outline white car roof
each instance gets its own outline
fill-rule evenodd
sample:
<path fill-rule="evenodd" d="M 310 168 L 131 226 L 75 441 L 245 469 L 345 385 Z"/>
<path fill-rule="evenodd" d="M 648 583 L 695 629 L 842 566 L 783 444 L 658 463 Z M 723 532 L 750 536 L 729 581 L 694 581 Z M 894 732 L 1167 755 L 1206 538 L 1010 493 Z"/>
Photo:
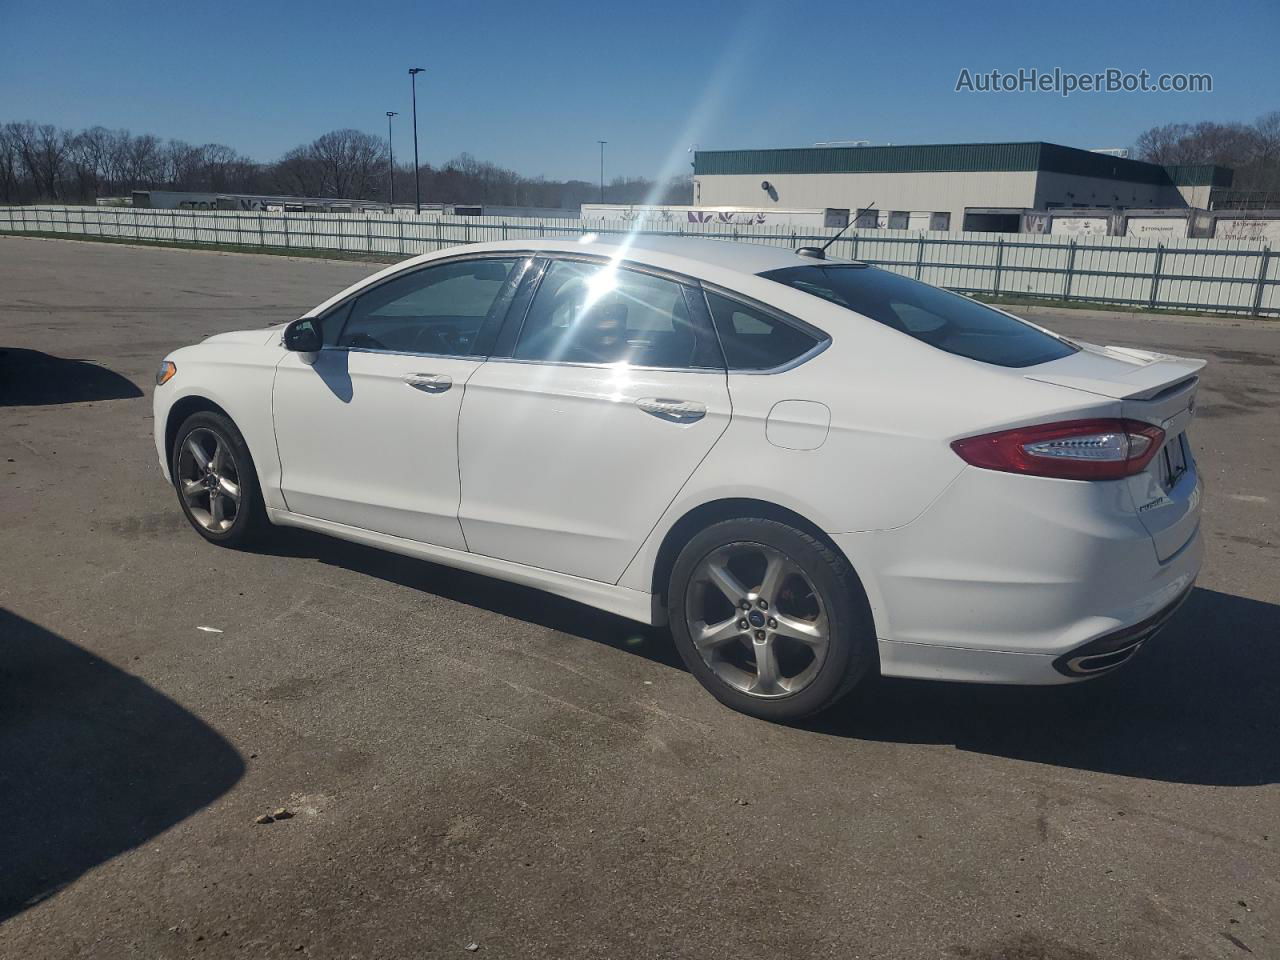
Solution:
<path fill-rule="evenodd" d="M 698 237 L 660 236 L 641 234 L 600 235 L 589 233 L 580 238 L 534 238 L 474 243 L 449 247 L 397 263 L 340 292 L 303 315 L 318 316 L 340 300 L 387 277 L 443 258 L 508 251 L 588 254 L 650 266 L 737 288 L 741 287 L 741 279 L 772 270 L 824 262 L 799 255 L 789 248 L 754 243 Z M 833 257 L 825 262 L 840 263 L 852 262 Z M 755 279 L 771 288 L 773 282 Z"/>
<path fill-rule="evenodd" d="M 670 269 L 672 258 L 688 261 L 690 273 L 699 273 L 695 265 L 752 274 L 793 266 L 814 265 L 814 258 L 803 257 L 786 247 L 711 238 L 638 234 L 600 235 L 589 233 L 581 238 L 544 238 L 478 243 L 449 251 L 453 253 L 517 250 L 582 253 L 603 256 Z"/>

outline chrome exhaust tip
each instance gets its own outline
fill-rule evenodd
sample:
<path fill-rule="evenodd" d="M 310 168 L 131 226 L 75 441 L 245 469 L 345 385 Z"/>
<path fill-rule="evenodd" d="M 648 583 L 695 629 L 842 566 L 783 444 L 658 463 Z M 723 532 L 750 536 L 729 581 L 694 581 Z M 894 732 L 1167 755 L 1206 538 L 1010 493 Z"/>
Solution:
<path fill-rule="evenodd" d="M 1130 660 L 1146 642 L 1162 629 L 1190 594 L 1192 588 L 1188 588 L 1173 601 L 1154 615 L 1136 624 L 1094 639 L 1056 658 L 1053 663 L 1054 668 L 1063 675 L 1075 678 L 1096 676 L 1118 668 Z"/>

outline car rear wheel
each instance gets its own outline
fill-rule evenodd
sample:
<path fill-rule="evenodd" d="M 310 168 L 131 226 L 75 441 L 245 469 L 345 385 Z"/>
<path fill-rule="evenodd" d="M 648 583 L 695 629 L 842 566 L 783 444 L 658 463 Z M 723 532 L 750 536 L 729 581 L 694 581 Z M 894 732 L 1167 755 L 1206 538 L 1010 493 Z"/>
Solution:
<path fill-rule="evenodd" d="M 182 509 L 195 530 L 211 542 L 227 546 L 242 546 L 252 541 L 267 525 L 254 466 L 242 436 L 229 418 L 211 411 L 194 413 L 179 428 L 171 455 L 170 470 Z"/>
<path fill-rule="evenodd" d="M 784 523 L 762 519 L 735 519 L 718 522 L 699 533 L 684 547 L 673 566 L 668 591 L 668 613 L 677 648 L 692 673 L 718 700 L 741 712 L 772 720 L 794 720 L 819 712 L 843 697 L 878 662 L 874 631 L 862 588 L 846 559 L 824 541 Z"/>

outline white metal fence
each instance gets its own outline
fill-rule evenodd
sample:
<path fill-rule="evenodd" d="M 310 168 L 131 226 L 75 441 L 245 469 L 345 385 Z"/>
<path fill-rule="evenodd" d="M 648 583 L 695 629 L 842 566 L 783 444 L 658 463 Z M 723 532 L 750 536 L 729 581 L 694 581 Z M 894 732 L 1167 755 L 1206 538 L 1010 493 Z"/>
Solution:
<path fill-rule="evenodd" d="M 848 232 L 833 245 L 830 253 L 863 261 L 964 293 L 1266 316 L 1280 315 L 1280 260 L 1263 241 L 1184 238 L 1166 243 L 1120 237 L 1078 239 L 1052 235 L 919 232 L 867 229 Z M 0 207 L 0 232 L 105 237 L 163 243 L 186 243 L 367 253 L 393 259 L 484 240 L 573 237 L 592 232 L 603 237 L 637 232 L 652 235 L 693 235 L 791 247 L 824 244 L 837 230 L 809 228 L 791 231 L 772 226 L 709 224 L 643 225 L 521 218 L 174 210 L 65 206 Z"/>

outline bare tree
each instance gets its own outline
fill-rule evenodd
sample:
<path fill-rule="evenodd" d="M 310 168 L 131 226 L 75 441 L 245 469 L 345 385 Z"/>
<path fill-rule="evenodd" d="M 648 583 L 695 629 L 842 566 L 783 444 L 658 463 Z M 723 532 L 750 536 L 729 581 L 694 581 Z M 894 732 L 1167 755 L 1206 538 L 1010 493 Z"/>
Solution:
<path fill-rule="evenodd" d="M 1154 127 L 1140 134 L 1136 142 L 1136 154 L 1139 159 L 1167 165 L 1182 164 L 1212 164 L 1227 167 L 1234 171 L 1233 187 L 1242 191 L 1269 192 L 1280 191 L 1280 110 L 1262 115 L 1253 125 L 1205 121 L 1195 124 L 1177 123 Z"/>
<path fill-rule="evenodd" d="M 111 159 L 113 133 L 100 125 L 82 131 L 73 141 L 72 156 L 81 184 L 81 199 L 91 199 L 101 195 L 110 195 L 112 187 L 111 178 L 113 173 Z M 86 190 L 91 186 L 92 192 Z"/>
<path fill-rule="evenodd" d="M 1184 149 L 1183 143 L 1190 131 L 1190 125 L 1183 123 L 1172 123 L 1151 128 L 1138 135 L 1135 144 L 1137 158 L 1147 162 L 1159 164 L 1175 164 L 1183 162 Z"/>
<path fill-rule="evenodd" d="M 132 135 L 126 130 L 118 129 L 107 133 L 105 162 L 108 180 L 120 191 L 130 191 L 135 185 L 131 179 L 130 168 L 130 158 L 132 151 Z"/>
<path fill-rule="evenodd" d="M 1274 165 L 1280 162 L 1280 109 L 1263 115 L 1257 119 L 1254 125 L 1258 155 L 1258 160 L 1265 165 Z"/>
<path fill-rule="evenodd" d="M 22 160 L 17 138 L 11 130 L 14 124 L 6 124 L 0 127 L 0 202 L 13 203 L 18 200 L 22 176 Z"/>
<path fill-rule="evenodd" d="M 387 149 L 379 137 L 353 129 L 343 129 L 327 133 L 316 139 L 306 149 L 319 168 L 323 190 L 333 197 L 356 198 L 379 193 L 376 184 L 380 176 L 385 178 L 387 162 Z"/>
<path fill-rule="evenodd" d="M 8 124 L 7 128 L 16 146 L 24 170 L 32 185 L 35 197 L 59 200 L 59 187 L 63 174 L 64 163 L 68 150 L 69 134 L 52 125 L 40 125 L 27 121 Z"/>
<path fill-rule="evenodd" d="M 126 171 L 128 180 L 136 186 L 157 186 L 165 183 L 165 160 L 161 141 L 153 135 L 145 134 L 131 137 L 128 142 L 126 157 Z"/>
<path fill-rule="evenodd" d="M 97 125 L 78 132 L 27 121 L 0 125 L 0 202 L 12 203 L 43 199 L 90 200 L 140 189 L 167 189 L 215 193 L 277 193 L 375 200 L 386 199 L 388 155 L 381 136 L 350 129 L 334 130 L 293 149 L 274 163 L 262 165 L 222 144 L 196 145 Z M 436 169 L 424 163 L 419 170 L 424 197 L 437 202 L 565 208 L 571 210 L 596 197 L 598 186 L 589 180 L 556 180 L 522 175 L 513 170 L 463 153 Z M 660 186 L 643 177 L 616 178 L 610 186 L 610 198 L 622 202 L 690 202 L 689 177 L 678 177 Z M 393 172 L 399 197 L 413 195 L 413 169 L 402 165 Z"/>
<path fill-rule="evenodd" d="M 196 190 L 201 188 L 205 170 L 203 149 L 180 140 L 170 140 L 164 146 L 162 152 L 164 167 L 164 182 L 178 190 Z"/>
<path fill-rule="evenodd" d="M 316 197 L 322 196 L 325 184 L 321 167 L 308 146 L 300 146 L 289 151 L 275 164 L 270 177 L 274 189 L 287 194 Z"/>
<path fill-rule="evenodd" d="M 677 175 L 670 178 L 663 189 L 660 202 L 665 204 L 682 205 L 693 205 L 693 181 L 691 173 L 686 175 Z"/>
<path fill-rule="evenodd" d="M 258 182 L 258 165 L 248 158 L 240 155 L 233 149 L 221 144 L 204 144 L 200 149 L 203 168 L 201 188 L 214 192 L 233 192 L 237 190 L 245 191 Z"/>
<path fill-rule="evenodd" d="M 100 174 L 94 149 L 94 143 L 86 130 L 72 137 L 69 144 L 68 161 L 75 176 L 76 186 L 75 195 L 79 197 L 97 197 L 100 187 Z"/>

